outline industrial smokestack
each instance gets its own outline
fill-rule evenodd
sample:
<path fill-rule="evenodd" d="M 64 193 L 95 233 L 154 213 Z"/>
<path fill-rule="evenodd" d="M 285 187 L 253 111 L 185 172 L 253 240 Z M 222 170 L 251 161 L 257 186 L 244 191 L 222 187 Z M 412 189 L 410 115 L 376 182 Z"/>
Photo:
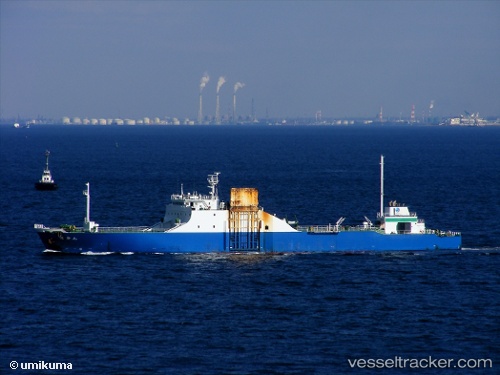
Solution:
<path fill-rule="evenodd" d="M 237 120 L 236 117 L 236 93 L 238 90 L 239 89 L 244 87 L 245 85 L 245 84 L 240 82 L 236 82 L 234 86 L 233 97 L 233 121 L 235 124 Z"/>
<path fill-rule="evenodd" d="M 199 92 L 199 106 L 198 119 L 198 123 L 200 123 L 201 124 L 203 119 L 202 106 L 202 92 L 204 88 L 209 81 L 210 78 L 209 77 L 208 73 L 205 73 L 201 79 L 200 81 Z"/>
<path fill-rule="evenodd" d="M 217 92 L 216 101 L 216 124 L 220 124 L 221 120 L 220 119 L 220 110 L 219 93 L 220 89 L 225 82 L 225 77 L 221 76 L 218 80 L 216 94 Z"/>
<path fill-rule="evenodd" d="M 199 106 L 198 119 L 198 123 L 201 124 L 203 119 L 202 106 L 202 95 L 200 91 L 199 98 Z"/>
<path fill-rule="evenodd" d="M 236 114 L 236 95 L 237 94 L 233 93 L 233 123 L 235 124 L 237 123 Z"/>
<path fill-rule="evenodd" d="M 216 124 L 220 124 L 220 111 L 219 94 L 217 94 L 216 99 L 216 116 L 215 114 L 216 120 Z"/>

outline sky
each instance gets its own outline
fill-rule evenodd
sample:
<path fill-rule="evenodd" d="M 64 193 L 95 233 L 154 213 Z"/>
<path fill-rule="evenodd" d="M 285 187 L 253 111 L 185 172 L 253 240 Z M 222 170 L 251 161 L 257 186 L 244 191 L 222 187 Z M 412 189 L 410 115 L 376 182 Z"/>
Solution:
<path fill-rule="evenodd" d="M 226 81 L 219 90 L 222 114 L 230 113 L 235 83 L 245 83 L 236 93 L 238 115 L 251 115 L 253 100 L 256 117 L 312 117 L 320 110 L 323 118 L 376 117 L 382 106 L 384 116 L 409 117 L 413 104 L 417 116 L 427 115 L 433 100 L 432 116 L 455 116 L 465 112 L 479 112 L 481 116 L 500 116 L 500 1 L 230 1 L 90 1 L 0 0 L 0 118 L 41 117 L 57 119 L 62 117 L 115 118 L 171 117 L 197 119 L 201 79 L 206 73 L 211 78 L 202 90 L 203 115 L 215 116 L 217 80 L 224 76 Z"/>

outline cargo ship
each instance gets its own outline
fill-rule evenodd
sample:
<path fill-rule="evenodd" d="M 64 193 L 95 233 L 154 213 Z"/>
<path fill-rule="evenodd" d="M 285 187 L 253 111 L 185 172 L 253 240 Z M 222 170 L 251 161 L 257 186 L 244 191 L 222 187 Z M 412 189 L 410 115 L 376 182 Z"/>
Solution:
<path fill-rule="evenodd" d="M 344 216 L 337 220 L 335 224 L 317 225 L 301 225 L 270 214 L 259 207 L 258 190 L 254 188 L 231 188 L 229 202 L 220 201 L 218 193 L 219 171 L 208 175 L 209 194 L 184 193 L 182 185 L 179 193 L 172 194 L 163 218 L 155 225 L 134 227 L 101 227 L 90 219 L 90 184 L 86 183 L 86 216 L 82 227 L 67 225 L 56 227 L 47 227 L 42 224 L 33 225 L 47 251 L 70 253 L 168 253 L 251 252 L 259 253 L 385 251 L 461 250 L 461 233 L 454 231 L 445 231 L 426 228 L 425 222 L 405 206 L 393 201 L 384 207 L 383 175 L 384 159 L 381 155 L 380 211 L 374 225 L 366 216 L 363 225 L 353 226 L 343 226 Z"/>

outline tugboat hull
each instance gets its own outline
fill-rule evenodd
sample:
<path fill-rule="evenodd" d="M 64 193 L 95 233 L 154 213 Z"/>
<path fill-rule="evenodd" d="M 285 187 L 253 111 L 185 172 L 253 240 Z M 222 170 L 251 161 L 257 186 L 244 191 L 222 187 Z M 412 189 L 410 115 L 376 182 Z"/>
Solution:
<path fill-rule="evenodd" d="M 37 190 L 46 191 L 57 190 L 58 187 L 57 184 L 53 183 L 47 183 L 37 182 L 36 184 L 35 182 L 35 187 Z"/>

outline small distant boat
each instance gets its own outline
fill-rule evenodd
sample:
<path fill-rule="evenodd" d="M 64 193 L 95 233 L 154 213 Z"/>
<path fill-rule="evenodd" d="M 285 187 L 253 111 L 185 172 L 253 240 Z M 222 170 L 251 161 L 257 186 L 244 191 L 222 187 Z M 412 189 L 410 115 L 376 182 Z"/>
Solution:
<path fill-rule="evenodd" d="M 16 122 L 15 124 L 14 122 L 14 128 L 19 129 L 24 128 L 29 129 L 31 124 L 29 122 L 23 125 L 20 125 L 22 124 Z"/>
<path fill-rule="evenodd" d="M 38 190 L 56 190 L 58 186 L 57 185 L 53 179 L 51 173 L 49 169 L 48 158 L 49 160 L 50 151 L 46 150 L 45 154 L 46 158 L 46 165 L 42 175 L 42 177 L 39 181 L 35 183 L 35 188 Z"/>

